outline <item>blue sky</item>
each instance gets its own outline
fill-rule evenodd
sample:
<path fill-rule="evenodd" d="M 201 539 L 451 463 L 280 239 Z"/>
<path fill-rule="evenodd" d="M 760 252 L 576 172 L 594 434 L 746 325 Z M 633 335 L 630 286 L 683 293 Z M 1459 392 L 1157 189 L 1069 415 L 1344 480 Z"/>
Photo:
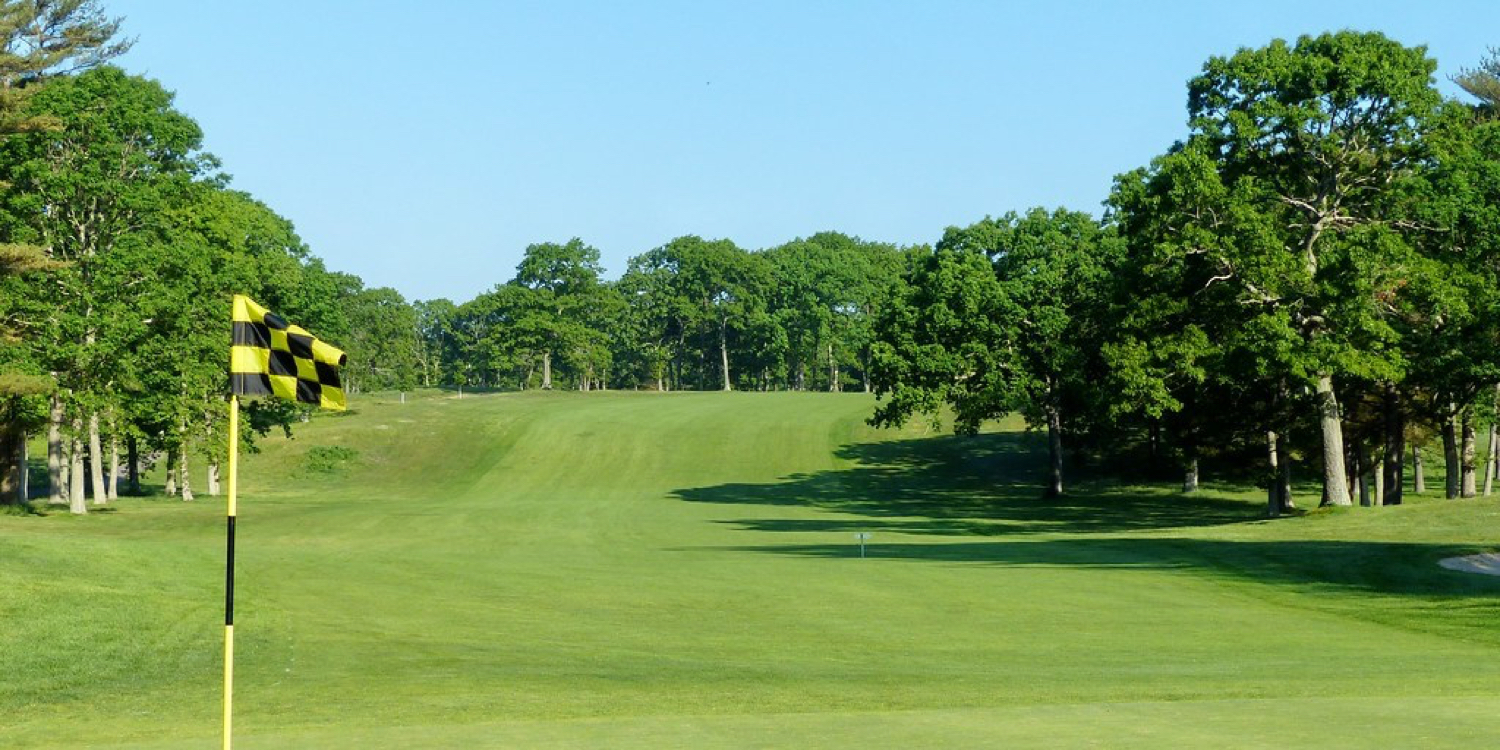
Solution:
<path fill-rule="evenodd" d="M 327 265 L 416 299 L 446 297 L 461 302 L 510 278 L 527 244 L 578 237 L 600 249 L 609 277 L 618 276 L 628 259 L 683 233 L 732 239 L 744 248 L 763 248 L 828 229 L 899 244 L 934 242 L 946 227 L 1036 205 L 1098 211 L 1115 174 L 1145 164 L 1185 132 L 1185 85 L 1207 58 L 1281 38 L 1344 28 L 1381 31 L 1408 45 L 1426 44 L 1439 65 L 1439 88 L 1457 92 L 1445 78 L 1500 44 L 1500 2 L 1053 2 L 461 2 L 104 0 L 138 42 L 120 64 L 176 90 L 178 107 L 204 126 L 207 149 L 221 158 L 234 183 L 288 218 Z"/>

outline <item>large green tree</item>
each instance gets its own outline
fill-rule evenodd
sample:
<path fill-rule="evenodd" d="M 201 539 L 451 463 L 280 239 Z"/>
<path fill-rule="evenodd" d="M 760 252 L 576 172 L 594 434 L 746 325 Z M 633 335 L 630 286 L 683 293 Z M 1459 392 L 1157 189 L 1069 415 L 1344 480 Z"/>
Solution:
<path fill-rule="evenodd" d="M 1343 429 L 1336 385 L 1342 377 L 1386 382 L 1400 376 L 1401 359 L 1392 346 L 1395 336 L 1380 308 L 1368 301 L 1395 292 L 1409 247 L 1386 218 L 1400 183 L 1422 168 L 1426 154 L 1423 138 L 1441 101 L 1431 80 L 1435 65 L 1422 48 L 1406 48 L 1376 33 L 1338 32 L 1212 58 L 1189 86 L 1190 139 L 1171 158 L 1200 162 L 1187 170 L 1212 169 L 1218 180 L 1199 180 L 1194 187 L 1208 192 L 1191 202 L 1210 208 L 1190 218 L 1200 244 L 1179 251 L 1205 254 L 1214 269 L 1213 282 L 1229 284 L 1271 338 L 1297 342 L 1282 352 L 1288 371 L 1314 388 L 1321 435 L 1326 502 L 1349 504 Z"/>
<path fill-rule="evenodd" d="M 128 338 L 133 316 L 117 313 L 130 307 L 137 290 L 108 282 L 103 274 L 113 254 L 138 233 L 148 231 L 167 209 L 185 199 L 195 178 L 213 165 L 199 150 L 201 132 L 194 121 L 172 108 L 172 96 L 159 85 L 111 67 L 100 67 L 74 77 L 56 79 L 27 101 L 27 113 L 56 119 L 60 127 L 13 137 L 0 148 L 4 177 L 13 187 L 6 206 L 12 239 L 45 247 L 50 258 L 70 264 L 49 274 L 49 283 L 35 286 L 40 354 L 48 370 L 59 374 L 59 389 L 51 412 L 53 452 L 58 451 L 66 411 L 70 416 L 74 444 L 70 504 L 75 513 L 82 511 L 82 478 L 77 461 L 82 455 L 82 440 L 87 439 L 97 501 L 104 495 L 98 424 L 114 378 L 117 343 Z"/>
<path fill-rule="evenodd" d="M 1097 356 L 1107 284 L 1118 255 L 1118 242 L 1085 213 L 1034 209 L 1023 215 L 1013 213 L 949 231 L 913 275 L 905 304 L 885 318 L 876 360 L 876 393 L 889 398 L 871 420 L 878 424 L 897 424 L 918 411 L 934 415 L 943 403 L 953 408 L 961 432 L 973 433 L 982 421 L 1016 411 L 1048 432 L 1050 457 L 1047 495 L 1062 495 L 1064 430 L 1072 415 L 1082 409 L 1099 368 Z"/>
<path fill-rule="evenodd" d="M 0 137 L 59 127 L 56 117 L 27 110 L 26 99 L 41 89 L 49 76 L 84 70 L 101 64 L 129 49 L 130 42 L 116 39 L 120 20 L 106 17 L 95 3 L 82 0 L 39 2 L 31 0 L 6 0 L 0 3 Z M 0 502 L 25 500 L 26 435 L 36 422 L 35 397 L 51 388 L 15 351 L 8 353 L 7 364 L 0 372 L 0 471 Z M 32 243 L 0 242 L 0 275 L 58 268 L 57 262 L 47 257 L 46 248 Z M 13 343 L 22 333 L 16 319 L 0 320 L 0 344 Z"/>
<path fill-rule="evenodd" d="M 600 281 L 601 268 L 599 251 L 576 238 L 566 243 L 537 243 L 527 247 L 511 283 L 532 291 L 534 303 L 541 308 L 542 319 L 532 318 L 531 324 L 539 326 L 543 340 L 541 389 L 552 389 L 554 358 L 561 356 L 574 368 L 581 386 L 586 388 L 607 349 L 602 332 L 590 325 L 590 317 L 597 308 L 602 292 Z"/>

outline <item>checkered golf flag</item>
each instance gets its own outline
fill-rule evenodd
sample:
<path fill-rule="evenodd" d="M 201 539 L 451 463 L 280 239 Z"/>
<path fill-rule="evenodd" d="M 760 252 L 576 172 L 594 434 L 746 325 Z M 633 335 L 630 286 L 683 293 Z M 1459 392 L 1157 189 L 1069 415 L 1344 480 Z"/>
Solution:
<path fill-rule="evenodd" d="M 342 410 L 346 409 L 345 396 L 339 376 L 339 368 L 347 361 L 344 352 L 319 340 L 303 329 L 270 312 L 243 295 L 235 295 L 233 305 L 233 335 L 231 353 L 231 392 L 240 396 L 274 396 L 331 409 Z"/>

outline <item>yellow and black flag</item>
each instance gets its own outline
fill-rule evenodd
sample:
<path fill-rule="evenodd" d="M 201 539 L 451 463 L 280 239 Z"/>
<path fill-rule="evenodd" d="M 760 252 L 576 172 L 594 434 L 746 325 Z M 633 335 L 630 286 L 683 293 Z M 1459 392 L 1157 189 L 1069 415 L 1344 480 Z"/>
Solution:
<path fill-rule="evenodd" d="M 244 295 L 235 295 L 233 303 L 233 334 L 231 356 L 231 393 L 240 396 L 274 396 L 325 408 L 340 410 L 346 409 L 345 395 L 341 385 L 339 368 L 347 361 L 344 352 L 318 339 L 305 330 L 268 311 Z"/>

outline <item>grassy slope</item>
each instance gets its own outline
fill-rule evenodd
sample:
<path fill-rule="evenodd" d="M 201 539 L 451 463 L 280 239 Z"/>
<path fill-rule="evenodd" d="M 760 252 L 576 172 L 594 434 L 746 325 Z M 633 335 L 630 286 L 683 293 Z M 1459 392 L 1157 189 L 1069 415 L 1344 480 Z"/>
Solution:
<path fill-rule="evenodd" d="M 245 462 L 240 534 L 237 747 L 714 747 L 1111 746 L 1359 747 L 1379 744 L 1466 747 L 1500 734 L 1499 580 L 1438 570 L 1436 559 L 1493 545 L 1500 506 L 1491 501 L 1439 502 L 1258 523 L 1259 498 L 1219 491 L 1194 499 L 1138 488 L 1080 487 L 1066 503 L 1035 499 L 1031 438 L 1011 431 L 969 440 L 871 432 L 860 423 L 871 407 L 865 396 L 814 394 L 522 394 L 393 402 L 366 399 L 355 416 L 318 419 Z M 114 514 L 0 518 L 0 734 L 6 747 L 200 747 L 217 733 L 223 504 L 125 500 Z M 360 452 L 344 477 L 310 476 L 298 468 L 310 447 L 334 443 Z M 859 560 L 854 532 L 873 532 L 868 559 Z"/>

